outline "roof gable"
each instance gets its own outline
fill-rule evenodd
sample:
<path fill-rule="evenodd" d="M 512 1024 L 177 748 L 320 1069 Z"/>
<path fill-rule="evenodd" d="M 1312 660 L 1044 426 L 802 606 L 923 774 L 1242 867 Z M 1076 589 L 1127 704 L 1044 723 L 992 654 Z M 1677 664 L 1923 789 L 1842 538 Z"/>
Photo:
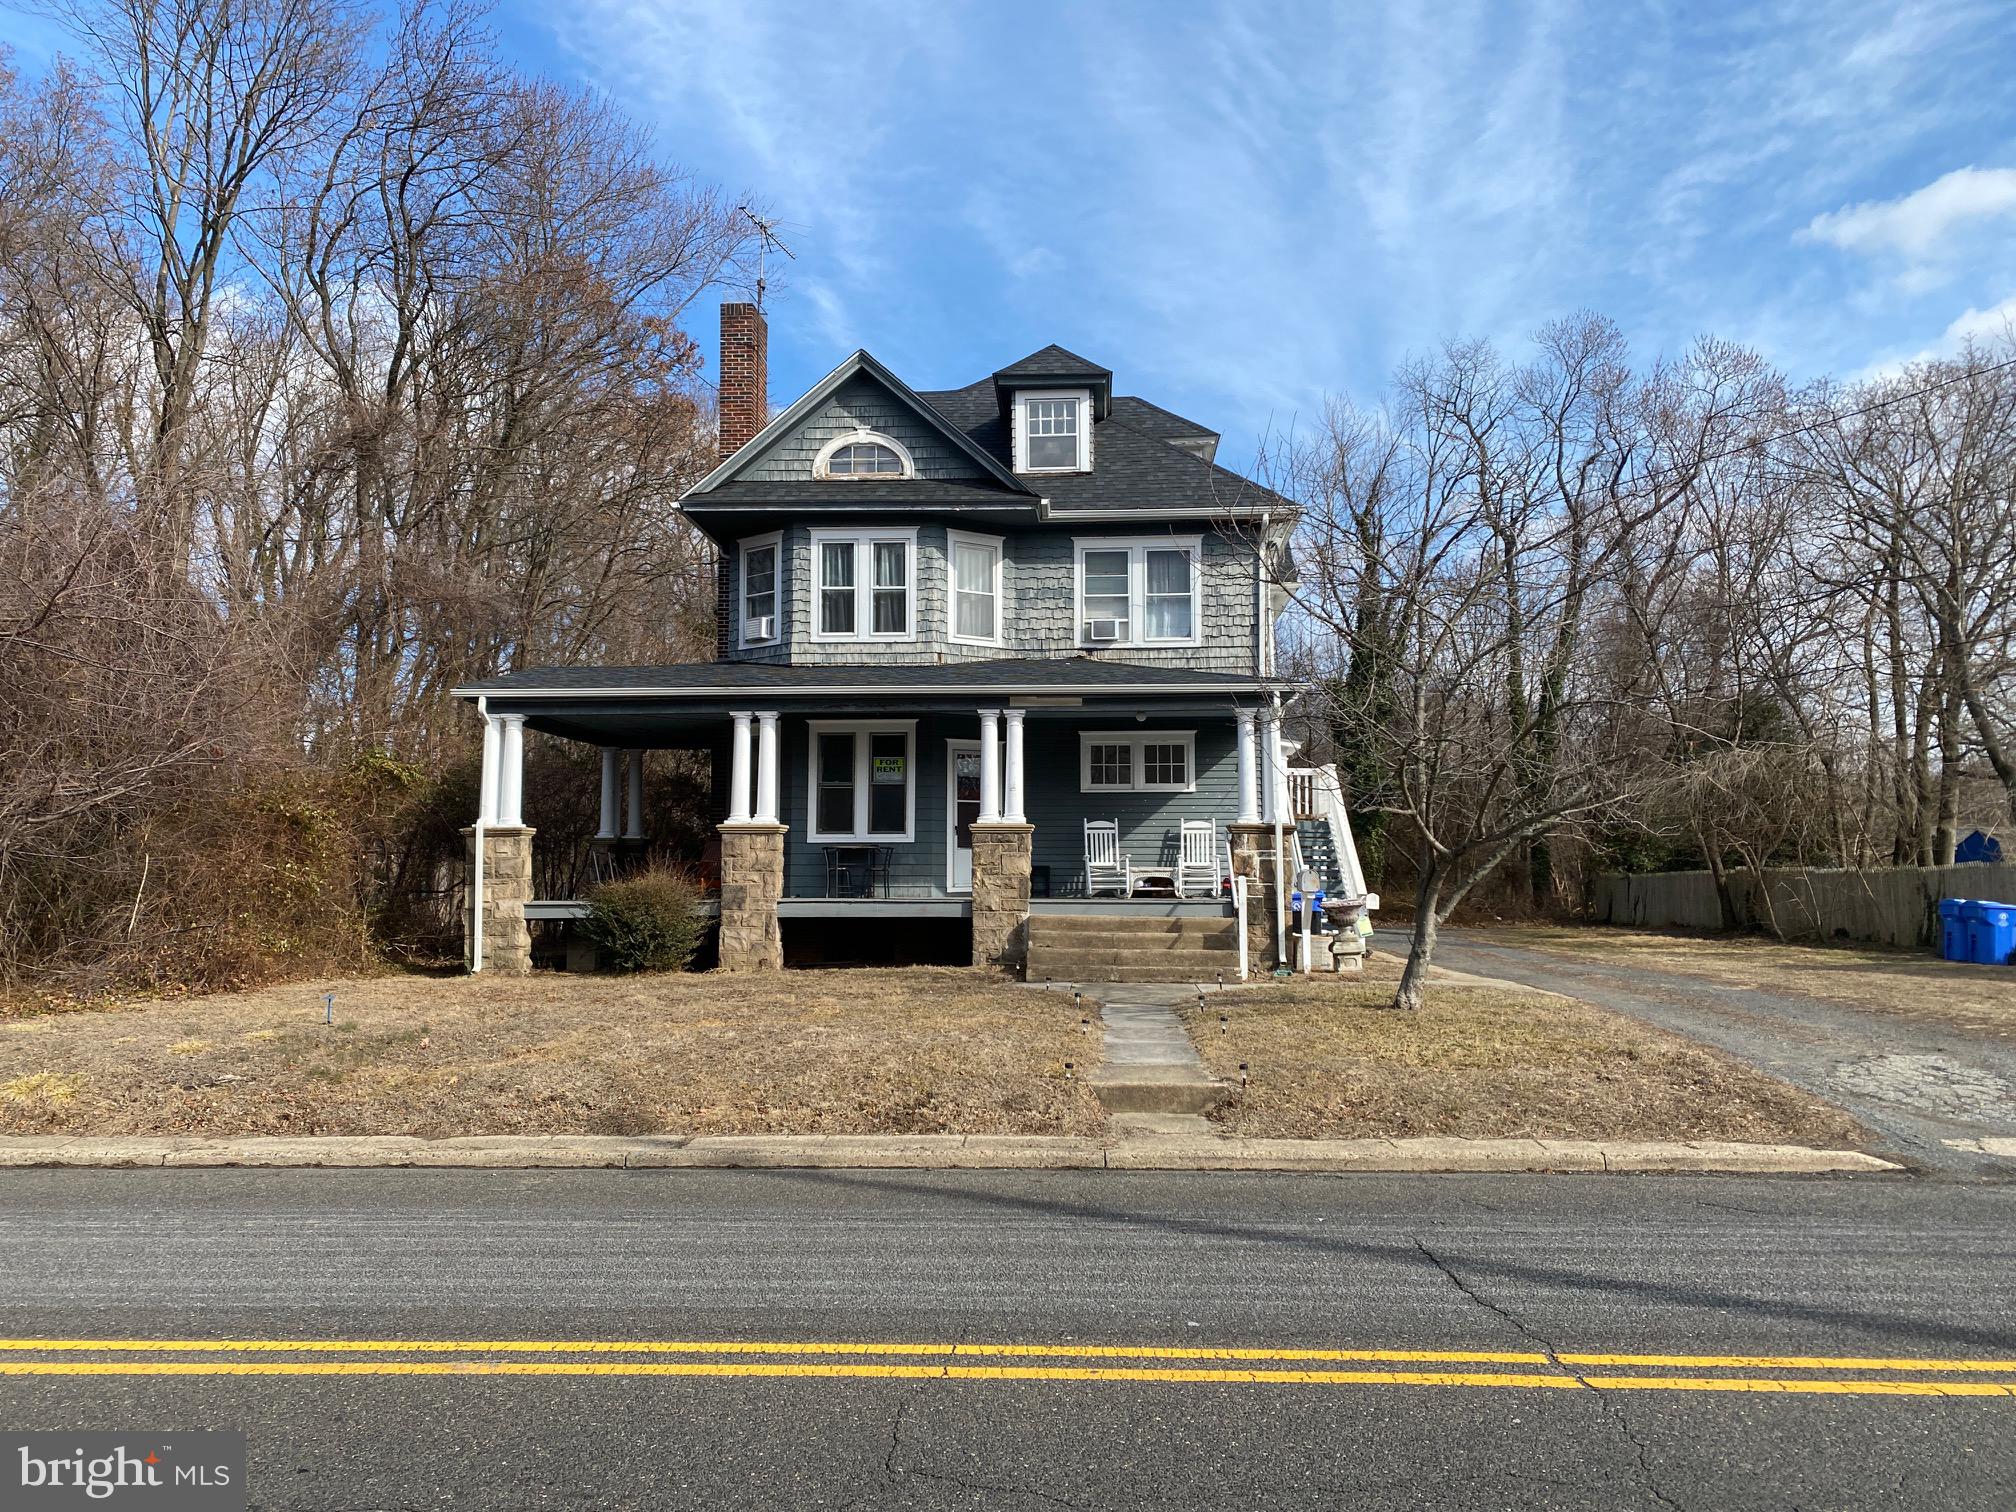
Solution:
<path fill-rule="evenodd" d="M 794 455 L 817 429 L 829 429 L 849 416 L 866 421 L 869 430 L 900 423 L 908 433 L 897 436 L 915 455 L 921 442 L 931 466 L 919 458 L 919 479 L 989 481 L 1024 498 L 1034 495 L 1003 463 L 935 409 L 869 353 L 859 349 L 767 424 L 759 433 L 686 494 L 688 498 L 707 494 L 734 480 L 810 481 L 809 453 L 800 467 Z"/>

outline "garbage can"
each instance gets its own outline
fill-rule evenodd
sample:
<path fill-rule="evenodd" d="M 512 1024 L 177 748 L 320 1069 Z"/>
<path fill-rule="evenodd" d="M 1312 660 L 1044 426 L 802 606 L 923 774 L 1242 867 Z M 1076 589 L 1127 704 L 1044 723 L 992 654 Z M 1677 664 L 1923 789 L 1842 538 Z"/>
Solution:
<path fill-rule="evenodd" d="M 1971 905 L 1969 899 L 1945 898 L 1938 901 L 1940 922 L 1941 958 L 1947 961 L 1964 962 L 1970 959 L 1967 913 Z"/>
<path fill-rule="evenodd" d="M 1972 912 L 1968 918 L 1969 958 L 1977 964 L 2008 965 L 2016 954 L 2016 904 L 1982 900 L 1974 902 Z"/>

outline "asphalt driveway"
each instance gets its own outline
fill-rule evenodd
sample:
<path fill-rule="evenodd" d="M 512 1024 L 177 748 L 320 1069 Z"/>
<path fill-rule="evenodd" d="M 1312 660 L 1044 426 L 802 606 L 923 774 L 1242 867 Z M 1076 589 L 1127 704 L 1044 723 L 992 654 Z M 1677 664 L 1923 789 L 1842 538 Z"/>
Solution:
<path fill-rule="evenodd" d="M 1483 930 L 1445 929 L 1437 948 L 1436 965 L 1570 995 L 1696 1039 L 1847 1109 L 1881 1137 L 1880 1153 L 1941 1174 L 2006 1179 L 2016 1175 L 2016 1162 L 1968 1147 L 1978 1141 L 2016 1138 L 2016 1048 L 1946 1026 L 1854 1009 L 1785 991 L 1734 987 L 1705 978 L 1605 960 L 1598 962 L 1505 943 Z M 1379 947 L 1405 952 L 1405 937 L 1387 932 L 1378 939 Z"/>

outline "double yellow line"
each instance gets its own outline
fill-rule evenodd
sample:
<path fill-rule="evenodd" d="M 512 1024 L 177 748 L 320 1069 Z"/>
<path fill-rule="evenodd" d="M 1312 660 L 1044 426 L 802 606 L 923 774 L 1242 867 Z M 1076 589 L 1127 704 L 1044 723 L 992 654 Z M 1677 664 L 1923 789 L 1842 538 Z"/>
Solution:
<path fill-rule="evenodd" d="M 0 1376 L 59 1377 L 301 1376 L 306 1377 L 518 1376 L 1110 1382 L 1192 1385 L 1399 1386 L 2016 1398 L 2016 1360 L 1776 1355 L 1724 1355 L 1101 1345 L 830 1341 L 0 1339 Z M 1419 1369 L 1428 1365 L 1495 1369 Z"/>

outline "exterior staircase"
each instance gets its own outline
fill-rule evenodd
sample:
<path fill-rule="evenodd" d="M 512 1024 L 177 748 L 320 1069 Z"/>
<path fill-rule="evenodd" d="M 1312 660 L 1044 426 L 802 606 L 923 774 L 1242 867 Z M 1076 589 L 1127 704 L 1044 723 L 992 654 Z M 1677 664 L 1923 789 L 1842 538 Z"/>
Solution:
<path fill-rule="evenodd" d="M 1295 832 L 1304 865 L 1315 870 L 1320 875 L 1325 892 L 1334 896 L 1342 891 L 1343 885 L 1340 861 L 1329 821 L 1323 818 L 1301 818 L 1296 821 Z"/>
<path fill-rule="evenodd" d="M 1034 914 L 1029 921 L 1027 981 L 1215 984 L 1221 972 L 1228 982 L 1237 981 L 1237 923 L 1231 918 Z"/>

